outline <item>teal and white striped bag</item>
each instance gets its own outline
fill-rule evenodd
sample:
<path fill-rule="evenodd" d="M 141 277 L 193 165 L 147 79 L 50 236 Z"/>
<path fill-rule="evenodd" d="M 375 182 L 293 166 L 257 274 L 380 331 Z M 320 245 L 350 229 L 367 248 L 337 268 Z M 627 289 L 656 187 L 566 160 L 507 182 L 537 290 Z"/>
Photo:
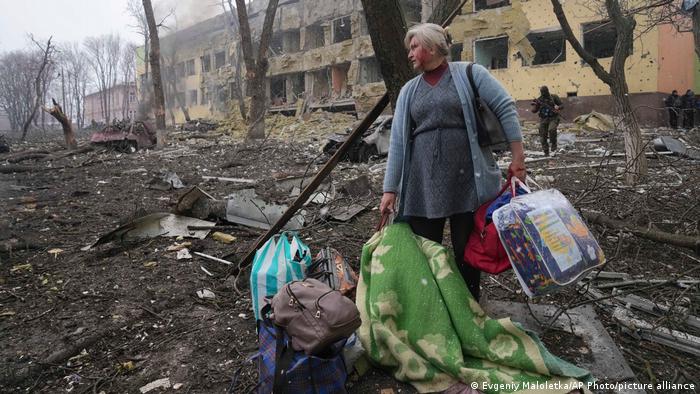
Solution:
<path fill-rule="evenodd" d="M 265 305 L 265 297 L 272 298 L 285 284 L 295 280 L 301 280 L 305 277 L 306 269 L 312 262 L 310 249 L 294 234 L 283 232 L 270 238 L 256 253 L 253 262 L 250 280 L 250 285 L 252 297 L 253 310 L 256 320 L 260 320 L 260 311 Z"/>

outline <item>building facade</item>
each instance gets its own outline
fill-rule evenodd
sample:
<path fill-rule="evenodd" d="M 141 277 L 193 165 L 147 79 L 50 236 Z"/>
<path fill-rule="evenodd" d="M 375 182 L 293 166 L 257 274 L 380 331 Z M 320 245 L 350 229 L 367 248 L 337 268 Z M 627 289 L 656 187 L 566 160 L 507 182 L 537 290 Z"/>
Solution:
<path fill-rule="evenodd" d="M 129 84 L 120 84 L 111 89 L 105 95 L 101 92 L 96 92 L 85 96 L 84 117 L 87 126 L 94 123 L 107 123 L 114 120 L 131 119 L 135 117 L 138 105 L 136 83 Z"/>
<path fill-rule="evenodd" d="M 292 113 L 312 109 L 368 111 L 386 90 L 372 46 L 360 0 L 281 0 L 276 12 L 269 54 L 269 67 L 266 88 L 271 112 Z M 594 109 L 609 114 L 612 101 L 609 90 L 581 60 L 564 37 L 548 0 L 477 0 L 466 4 L 449 28 L 453 41 L 450 54 L 454 60 L 472 60 L 489 68 L 516 100 L 521 118 L 535 120 L 535 115 L 529 112 L 530 102 L 538 93 L 539 86 L 548 85 L 551 91 L 566 100 L 565 121 Z M 161 47 L 166 104 L 171 123 L 183 123 L 185 110 L 192 118 L 222 118 L 237 110 L 235 104 L 243 92 L 244 68 L 235 21 L 230 14 L 223 14 L 161 38 Z M 645 109 L 637 112 L 643 125 L 663 125 L 666 114 L 661 108 L 662 98 L 674 89 L 681 92 L 700 86 L 691 34 L 678 32 L 668 24 L 654 27 L 641 34 L 644 23 L 637 23 L 641 36 L 634 43 L 634 51 L 627 61 L 627 78 L 633 105 Z M 583 46 L 599 58 L 604 67 L 608 68 L 615 40 L 615 28 L 580 1 L 563 3 L 566 13 Z M 400 2 L 409 24 L 426 20 L 432 11 L 430 0 L 405 0 Z M 248 10 L 253 37 L 260 36 L 267 0 L 258 0 L 251 3 Z M 141 61 L 137 67 L 141 86 L 148 80 L 145 63 Z"/>

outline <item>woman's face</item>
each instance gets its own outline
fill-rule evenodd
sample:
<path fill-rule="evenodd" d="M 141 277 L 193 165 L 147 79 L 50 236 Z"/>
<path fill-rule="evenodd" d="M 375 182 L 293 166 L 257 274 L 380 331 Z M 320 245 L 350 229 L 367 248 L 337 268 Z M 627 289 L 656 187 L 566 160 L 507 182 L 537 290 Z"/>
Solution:
<path fill-rule="evenodd" d="M 409 44 L 409 51 L 408 58 L 413 64 L 414 69 L 421 71 L 424 70 L 426 65 L 434 63 L 435 58 L 436 54 L 434 49 L 427 48 L 423 46 L 415 36 L 413 36 Z"/>

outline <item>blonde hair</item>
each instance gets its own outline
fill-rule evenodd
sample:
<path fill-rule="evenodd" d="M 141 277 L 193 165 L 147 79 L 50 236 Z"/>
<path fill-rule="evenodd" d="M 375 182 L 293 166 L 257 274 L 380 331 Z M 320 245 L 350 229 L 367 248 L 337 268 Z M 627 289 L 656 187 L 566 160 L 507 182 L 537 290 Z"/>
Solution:
<path fill-rule="evenodd" d="M 427 48 L 434 49 L 441 55 L 447 57 L 449 54 L 449 36 L 446 30 L 439 25 L 431 23 L 424 23 L 413 26 L 409 29 L 405 37 L 404 42 L 406 48 L 409 48 L 411 40 L 415 37 L 421 45 Z"/>

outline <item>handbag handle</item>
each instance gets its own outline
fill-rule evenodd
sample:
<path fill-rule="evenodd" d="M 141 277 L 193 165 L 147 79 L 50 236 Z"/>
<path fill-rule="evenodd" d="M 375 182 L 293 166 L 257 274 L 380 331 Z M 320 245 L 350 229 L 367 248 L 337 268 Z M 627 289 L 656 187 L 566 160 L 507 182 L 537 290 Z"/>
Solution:
<path fill-rule="evenodd" d="M 385 213 L 381 216 L 380 220 L 375 229 L 375 232 L 379 231 L 382 229 L 389 223 L 391 215 L 390 213 Z"/>

